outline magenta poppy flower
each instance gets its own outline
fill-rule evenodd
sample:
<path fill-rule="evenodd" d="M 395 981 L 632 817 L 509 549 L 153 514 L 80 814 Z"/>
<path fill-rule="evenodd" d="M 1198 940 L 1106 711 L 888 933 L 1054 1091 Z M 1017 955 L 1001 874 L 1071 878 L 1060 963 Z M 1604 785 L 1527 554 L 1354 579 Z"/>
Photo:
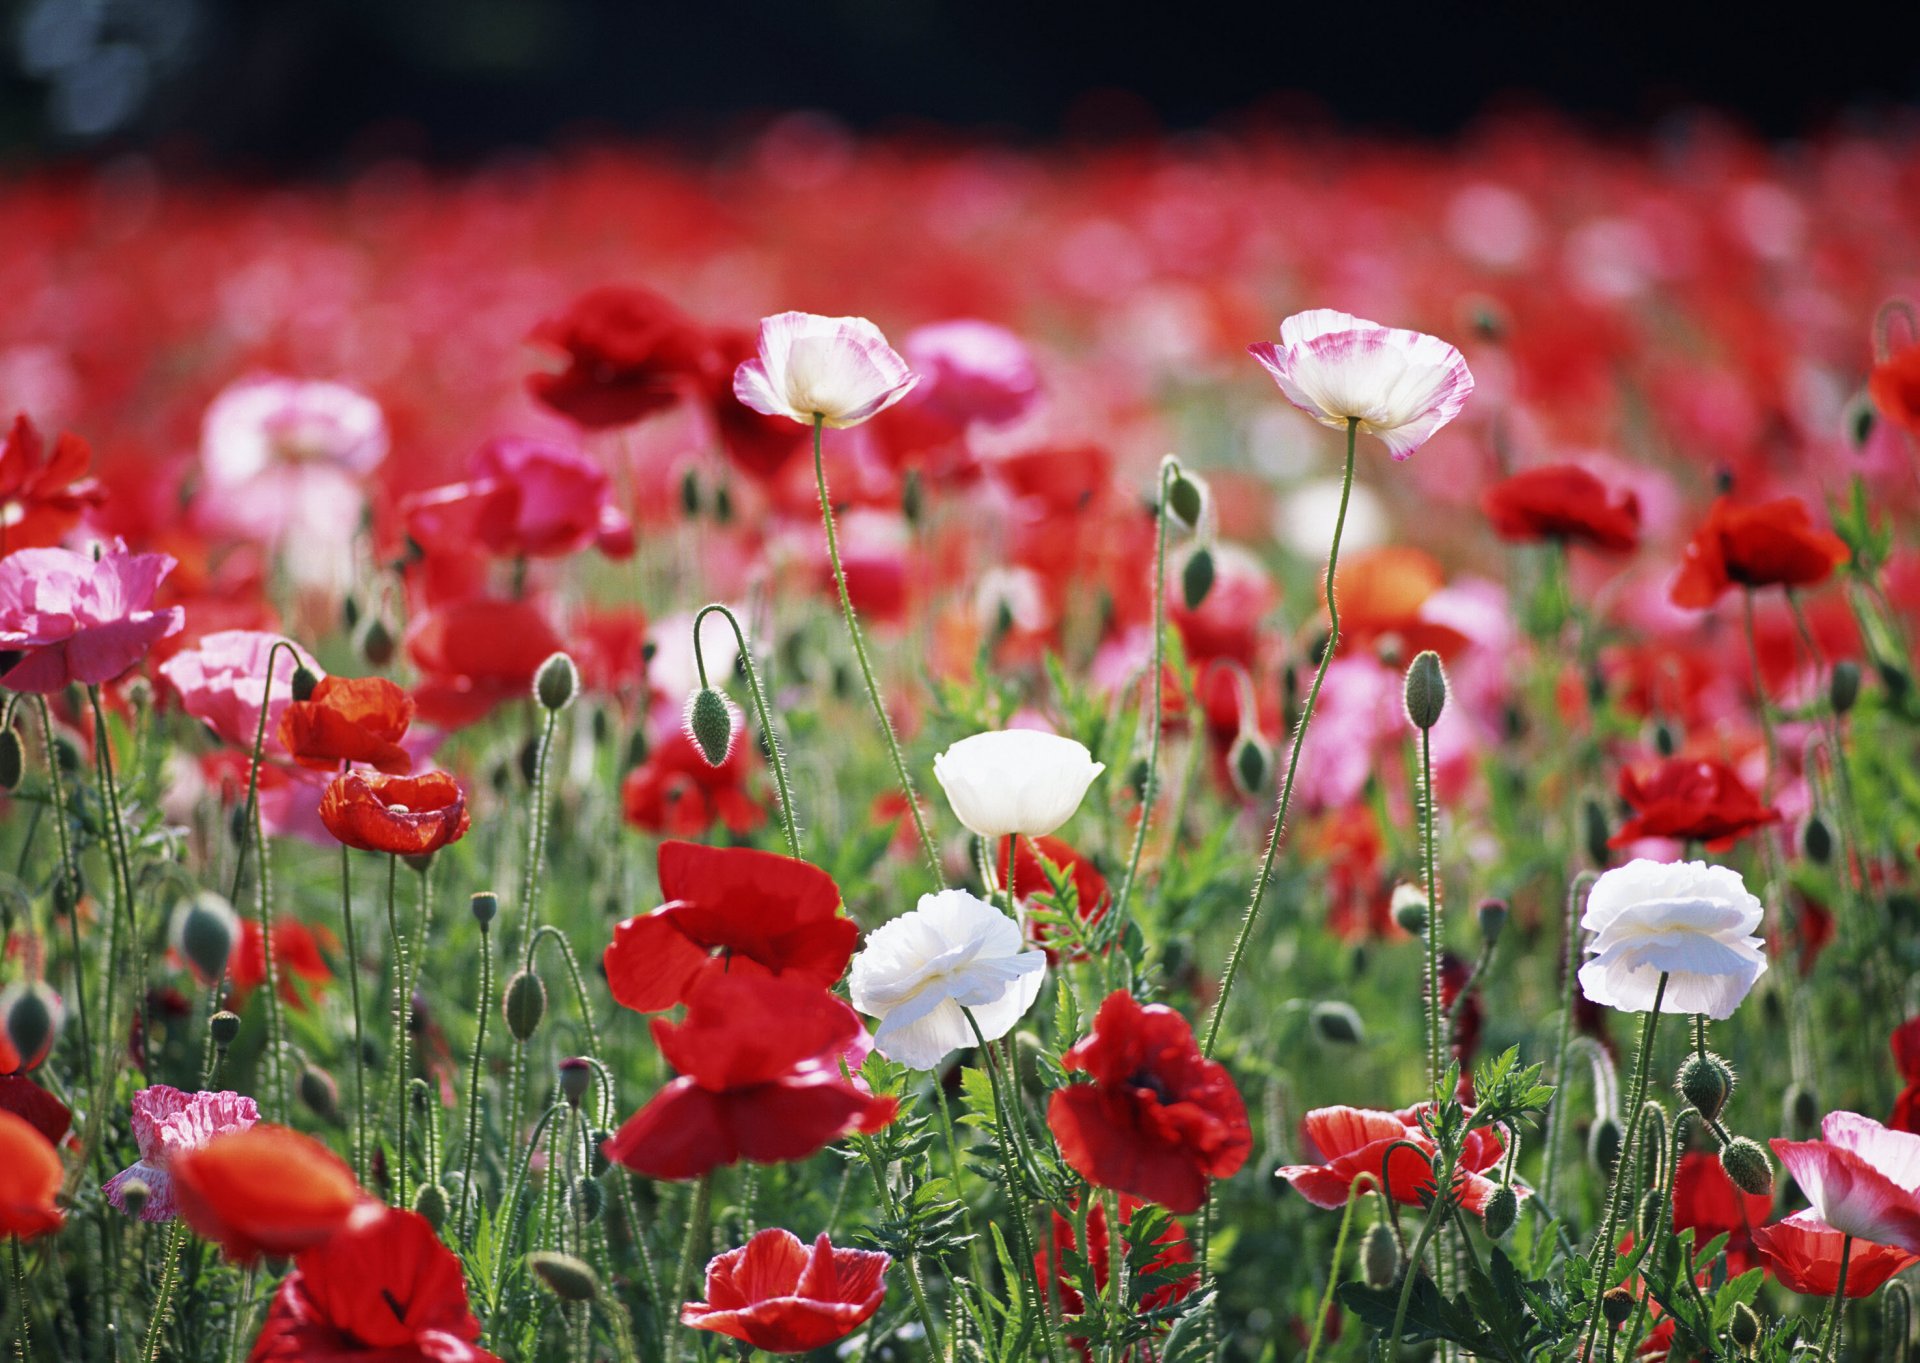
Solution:
<path fill-rule="evenodd" d="M 1265 366 L 1290 403 L 1325 425 L 1344 430 L 1351 420 L 1386 443 L 1395 460 L 1407 458 L 1461 411 L 1475 384 L 1462 355 L 1454 346 L 1428 334 L 1386 327 L 1333 309 L 1316 309 L 1290 316 L 1282 324 L 1280 341 L 1250 345 L 1249 352 Z"/>
<path fill-rule="evenodd" d="M 260 711 L 270 655 L 283 636 L 263 631 L 225 630 L 205 635 L 197 645 L 179 651 L 158 667 L 159 674 L 178 696 L 184 711 L 206 724 L 224 743 L 251 750 L 259 730 Z M 292 678 L 301 665 L 317 675 L 325 675 L 308 654 L 296 646 L 273 661 L 274 676 L 268 707 L 268 735 L 276 732 L 285 709 L 293 702 Z"/>
<path fill-rule="evenodd" d="M 903 398 L 919 382 L 903 358 L 889 346 L 880 330 L 868 319 L 787 312 L 764 318 L 760 326 L 758 354 L 740 365 L 734 376 L 734 394 L 743 405 L 766 415 L 787 417 L 808 426 L 819 418 L 827 427 L 844 428 L 862 423 Z"/>
<path fill-rule="evenodd" d="M 165 554 L 129 554 L 118 544 L 98 557 L 61 548 L 22 549 L 0 560 L 0 652 L 25 654 L 0 678 L 0 684 L 17 691 L 52 693 L 72 683 L 92 685 L 110 681 L 136 664 L 158 640 L 178 632 L 185 622 L 182 608 L 152 609 L 156 589 L 177 562 Z"/>
<path fill-rule="evenodd" d="M 462 548 L 477 544 L 502 557 L 562 556 L 593 544 L 612 557 L 626 557 L 634 548 L 633 528 L 617 507 L 608 473 L 585 454 L 543 441 L 508 436 L 487 442 L 470 461 L 468 479 L 426 491 L 407 499 L 405 506 L 409 534 L 425 547 Z"/>
<path fill-rule="evenodd" d="M 105 1182 L 102 1189 L 111 1205 L 124 1210 L 124 1186 L 135 1178 L 145 1183 L 151 1193 L 138 1219 L 149 1222 L 171 1221 L 177 1214 L 171 1174 L 171 1162 L 180 1154 L 200 1148 L 217 1136 L 249 1129 L 257 1123 L 260 1115 L 254 1099 L 229 1091 L 189 1093 L 167 1085 L 158 1085 L 136 1092 L 131 1101 L 133 1131 L 141 1159 Z"/>

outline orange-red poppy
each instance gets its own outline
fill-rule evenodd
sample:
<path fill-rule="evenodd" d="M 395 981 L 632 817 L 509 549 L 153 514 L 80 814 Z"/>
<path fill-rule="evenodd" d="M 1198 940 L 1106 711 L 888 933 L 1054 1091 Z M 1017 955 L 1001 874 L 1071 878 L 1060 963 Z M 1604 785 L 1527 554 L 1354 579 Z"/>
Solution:
<path fill-rule="evenodd" d="M 247 1264 L 264 1255 L 287 1256 L 321 1243 L 346 1226 L 364 1197 L 348 1165 L 316 1140 L 283 1127 L 263 1124 L 217 1137 L 200 1148 L 180 1154 L 171 1165 L 177 1208 L 191 1229 L 203 1237 L 217 1241 L 230 1259 Z"/>
<path fill-rule="evenodd" d="M 367 763 L 386 773 L 406 773 L 413 759 L 399 744 L 414 716 L 414 701 L 401 687 L 384 678 L 342 678 L 330 676 L 320 680 L 309 699 L 288 704 L 278 728 L 279 741 L 300 764 L 318 770 L 335 770 L 345 763 Z"/>
<path fill-rule="evenodd" d="M 28 1239 L 59 1228 L 65 1216 L 54 1201 L 62 1179 L 61 1163 L 54 1147 L 34 1124 L 10 1111 L 0 1111 L 0 1234 Z"/>
<path fill-rule="evenodd" d="M 462 838 L 471 824 L 462 790 L 453 776 L 438 770 L 411 777 L 379 775 L 355 770 L 336 777 L 323 794 L 319 810 L 323 823 L 338 840 L 353 848 L 412 856 L 428 854 Z"/>

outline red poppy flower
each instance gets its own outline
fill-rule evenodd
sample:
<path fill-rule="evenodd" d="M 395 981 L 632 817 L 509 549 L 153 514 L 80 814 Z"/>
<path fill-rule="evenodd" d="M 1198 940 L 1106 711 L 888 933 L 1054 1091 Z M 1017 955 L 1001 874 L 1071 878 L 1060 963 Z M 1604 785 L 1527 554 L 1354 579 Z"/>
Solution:
<path fill-rule="evenodd" d="M 67 1105 L 31 1079 L 21 1075 L 0 1075 L 0 1110 L 24 1119 L 56 1147 L 64 1140 L 71 1126 L 71 1113 Z"/>
<path fill-rule="evenodd" d="M 1058 836 L 1046 835 L 1035 838 L 1022 837 L 1010 840 L 1013 845 L 1011 878 L 1009 882 L 1009 849 L 1004 842 L 1001 847 L 999 873 L 1004 883 L 1010 883 L 1016 897 L 1023 902 L 1036 895 L 1051 893 L 1051 883 L 1042 864 L 1041 857 L 1070 874 L 1077 902 L 1077 916 L 1086 926 L 1101 921 L 1111 904 L 1111 896 L 1107 882 L 1090 858 L 1084 857 Z M 1051 930 L 1046 924 L 1032 923 L 1032 935 L 1036 945 L 1044 945 Z M 1050 965 L 1058 964 L 1058 954 L 1050 950 L 1046 953 Z"/>
<path fill-rule="evenodd" d="M 1601 550 L 1627 553 L 1639 542 L 1640 512 L 1636 495 L 1631 490 L 1617 495 L 1589 471 L 1574 464 L 1544 466 L 1520 472 L 1485 489 L 1481 502 L 1483 511 L 1501 539 L 1516 542 L 1562 541 L 1582 543 Z"/>
<path fill-rule="evenodd" d="M 1752 1233 L 1754 1246 L 1764 1267 L 1787 1289 L 1811 1297 L 1831 1297 L 1837 1286 L 1845 1237 L 1810 1208 L 1767 1225 L 1755 1227 Z M 1920 1257 L 1904 1250 L 1856 1237 L 1848 1261 L 1846 1295 L 1850 1298 L 1865 1297 L 1879 1289 L 1888 1279 L 1919 1261 Z"/>
<path fill-rule="evenodd" d="M 1920 435 L 1920 345 L 1912 345 L 1897 351 L 1874 367 L 1868 381 L 1869 396 L 1882 417 L 1913 434 Z"/>
<path fill-rule="evenodd" d="M 1897 1130 L 1920 1134 L 1920 1016 L 1899 1025 L 1891 1035 L 1890 1043 L 1897 1067 L 1906 1085 L 1896 1099 L 1888 1125 Z"/>
<path fill-rule="evenodd" d="M 1405 1205 L 1422 1205 L 1436 1185 L 1431 1161 L 1438 1148 L 1419 1123 L 1430 1103 L 1404 1110 L 1392 1112 L 1338 1106 L 1311 1110 L 1300 1124 L 1305 1145 L 1321 1160 L 1318 1164 L 1287 1166 L 1275 1171 L 1315 1206 L 1328 1209 L 1344 1206 L 1354 1180 L 1364 1173 L 1380 1179 L 1384 1163 L 1390 1198 Z M 1500 1162 L 1506 1148 L 1498 1132 L 1482 1127 L 1467 1135 L 1454 1187 L 1464 1209 L 1480 1215 L 1499 1184 L 1483 1175 Z M 1528 1191 L 1515 1183 L 1515 1192 L 1524 1197 Z"/>
<path fill-rule="evenodd" d="M 1732 587 L 1799 587 L 1819 584 L 1850 559 L 1850 550 L 1837 536 L 1814 527 L 1804 503 L 1793 497 L 1743 507 L 1722 496 L 1715 501 L 1705 522 L 1686 547 L 1682 568 L 1669 593 L 1673 603 L 1682 607 L 1706 608 Z"/>
<path fill-rule="evenodd" d="M 679 1074 L 604 1145 L 609 1158 L 653 1179 L 690 1179 L 744 1158 L 761 1164 L 805 1159 L 851 1131 L 874 1132 L 894 1119 L 896 1100 L 877 1098 L 841 1073 L 842 1062 L 851 1072 L 864 1059 L 865 1033 L 854 1010 L 816 984 L 791 978 L 706 971 L 689 992 L 685 1020 L 677 1025 L 655 1018 L 651 1031 L 664 1056 Z"/>
<path fill-rule="evenodd" d="M 364 1198 L 349 1167 L 318 1141 L 283 1127 L 263 1124 L 217 1137 L 198 1149 L 180 1153 L 170 1166 L 180 1215 L 197 1234 L 218 1242 L 231 1261 L 248 1264 L 263 1255 L 287 1257 L 321 1243 L 345 1227 Z"/>
<path fill-rule="evenodd" d="M 763 824 L 767 813 L 746 791 L 751 745 L 737 742 L 718 768 L 709 765 L 690 736 L 677 727 L 660 734 L 644 762 L 626 775 L 621 788 L 625 821 L 639 828 L 680 837 L 700 836 L 717 822 L 736 835 L 749 832 Z"/>
<path fill-rule="evenodd" d="M 744 1246 L 712 1258 L 706 1269 L 706 1301 L 684 1303 L 681 1309 L 681 1324 L 727 1335 L 770 1354 L 808 1353 L 840 1339 L 875 1315 L 885 1294 L 884 1276 L 891 1258 L 882 1252 L 832 1248 L 827 1233 L 821 1233 L 811 1248 L 784 1228 L 766 1228 L 751 1238 Z"/>
<path fill-rule="evenodd" d="M 1724 1232 L 1729 1236 L 1725 1251 L 1729 1276 L 1737 1276 L 1756 1266 L 1754 1243 L 1755 1232 L 1772 1212 L 1772 1196 L 1743 1193 L 1731 1182 L 1717 1155 L 1701 1151 L 1685 1152 L 1674 1176 L 1673 1195 L 1674 1229 L 1696 1229 L 1695 1245 L 1703 1245 Z"/>
<path fill-rule="evenodd" d="M 607 285 L 590 289 L 561 314 L 542 320 L 529 338 L 562 354 L 567 366 L 558 372 L 537 372 L 527 378 L 532 396 L 584 427 L 595 429 L 626 425 L 676 403 L 685 383 L 699 371 L 706 347 L 700 334 L 673 304 L 651 291 L 629 286 Z"/>
<path fill-rule="evenodd" d="M 659 1012 L 681 1004 L 716 952 L 723 953 L 720 968 L 731 974 L 762 973 L 804 981 L 825 990 L 842 976 L 859 937 L 855 922 L 837 914 L 842 896 L 829 875 L 804 861 L 759 850 L 714 848 L 671 840 L 660 847 L 657 865 L 664 906 L 620 923 L 603 958 L 609 987 L 616 1001 L 639 1012 Z"/>
<path fill-rule="evenodd" d="M 0 1111 L 0 1235 L 12 1235 L 27 1239 L 58 1229 L 65 1219 L 55 1200 L 62 1180 L 62 1165 L 53 1144 L 36 1124 L 10 1111 Z"/>
<path fill-rule="evenodd" d="M 563 645 L 561 640 L 538 607 L 530 602 L 474 598 L 443 605 L 418 618 L 409 628 L 406 641 L 407 654 L 425 676 L 413 692 L 422 719 L 442 727 L 457 728 L 478 722 L 504 701 L 530 696 L 534 676 L 540 665 Z"/>
<path fill-rule="evenodd" d="M 384 776 L 349 770 L 333 778 L 320 798 L 320 820 L 335 838 L 364 852 L 392 852 L 404 857 L 422 857 L 466 836 L 468 824 L 467 797 L 460 792 L 460 783 L 443 771 L 429 771 L 416 776 Z"/>
<path fill-rule="evenodd" d="M 1074 1223 L 1056 1210 L 1052 1215 L 1051 1249 L 1044 1247 L 1033 1256 L 1037 1280 L 1051 1283 L 1063 1310 L 1071 1316 L 1084 1312 L 1084 1298 L 1066 1270 L 1065 1255 L 1078 1246 Z M 1112 1255 L 1104 1199 L 1095 1199 L 1087 1213 L 1088 1259 L 1097 1292 L 1104 1292 L 1110 1276 Z M 1161 1249 L 1144 1267 L 1134 1269 L 1140 1275 L 1164 1273 L 1195 1260 L 1185 1229 L 1177 1221 L 1169 1220 L 1154 1242 Z M 1198 1273 L 1168 1281 L 1140 1298 L 1137 1309 L 1150 1312 L 1188 1297 L 1199 1282 Z M 1138 1209 L 1145 1204 L 1140 1199 L 1123 1195 L 1119 1200 L 1122 1227 L 1131 1227 Z M 1076 1339 L 1071 1341 L 1083 1358 L 1089 1356 L 1085 1341 Z M 1053 1263 L 1056 1253 L 1062 1262 Z"/>
<path fill-rule="evenodd" d="M 409 535 L 430 552 L 464 552 L 478 544 L 500 558 L 565 556 L 593 544 L 614 559 L 628 556 L 634 549 L 633 528 L 616 506 L 609 474 L 585 454 L 548 442 L 508 436 L 487 442 L 470 461 L 468 479 L 411 495 L 403 505 Z"/>
<path fill-rule="evenodd" d="M 0 442 L 0 555 L 20 549 L 58 546 L 89 509 L 102 503 L 106 496 L 95 480 L 87 476 L 91 455 L 86 441 L 70 433 L 59 434 L 49 455 L 43 436 L 24 412 L 18 414 L 6 439 Z"/>
<path fill-rule="evenodd" d="M 728 460 L 743 472 L 766 484 L 774 481 L 810 439 L 807 429 L 787 418 L 763 414 L 745 406 L 733 394 L 733 377 L 739 365 L 758 356 L 758 332 L 738 329 L 722 329 L 708 333 L 709 355 L 702 383 L 702 397 Z"/>
<path fill-rule="evenodd" d="M 338 1233 L 299 1254 L 295 1269 L 282 1281 L 249 1357 L 249 1363 L 309 1363 L 377 1356 L 383 1363 L 500 1363 L 495 1355 L 476 1346 L 481 1330 L 469 1307 L 464 1276 L 458 1258 L 446 1248 L 425 1218 L 411 1211 L 369 1207 Z"/>
<path fill-rule="evenodd" d="M 1619 793 L 1635 814 L 1620 827 L 1608 845 L 1622 848 L 1642 838 L 1659 837 L 1724 845 L 1781 819 L 1779 811 L 1762 803 L 1727 763 L 1716 759 L 1677 756 L 1663 760 L 1644 778 L 1628 767 L 1621 772 Z"/>
<path fill-rule="evenodd" d="M 305 982 L 309 992 L 315 993 L 333 980 L 321 948 L 330 948 L 336 943 L 330 933 L 310 928 L 296 920 L 284 919 L 273 924 L 273 957 L 280 997 L 292 1008 L 306 1007 L 298 982 Z M 254 916 L 242 918 L 241 939 L 228 967 L 232 990 L 231 1004 L 236 1011 L 243 1008 L 252 991 L 266 981 L 266 960 L 260 928 Z"/>
<path fill-rule="evenodd" d="M 320 679 L 309 700 L 288 702 L 277 731 L 280 742 L 299 764 L 315 770 L 336 771 L 344 763 L 366 763 L 385 773 L 402 774 L 411 769 L 412 758 L 400 744 L 414 716 L 415 703 L 400 686 L 382 677 L 352 679 L 330 676 Z"/>
<path fill-rule="evenodd" d="M 1186 1020 L 1165 1005 L 1142 1006 L 1125 991 L 1115 991 L 1100 1005 L 1092 1030 L 1061 1057 L 1066 1069 L 1087 1072 L 1093 1080 L 1054 1091 L 1049 1106 L 1048 1121 L 1065 1161 L 1090 1183 L 1160 1203 L 1176 1213 L 1194 1212 L 1205 1202 L 1209 1178 L 1229 1177 L 1243 1165 L 1251 1149 L 1251 1133 L 1244 1104 L 1225 1067 L 1203 1057 Z"/>

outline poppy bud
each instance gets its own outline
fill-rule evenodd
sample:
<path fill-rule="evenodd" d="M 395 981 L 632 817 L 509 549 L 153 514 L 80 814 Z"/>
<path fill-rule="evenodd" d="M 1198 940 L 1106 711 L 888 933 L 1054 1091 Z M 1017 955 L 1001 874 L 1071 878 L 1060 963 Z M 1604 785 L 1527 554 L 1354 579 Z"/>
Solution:
<path fill-rule="evenodd" d="M 1676 1090 L 1708 1122 L 1718 1120 L 1735 1086 L 1735 1076 L 1729 1065 L 1715 1053 L 1702 1054 L 1696 1051 L 1688 1056 L 1679 1069 L 1675 1083 Z"/>
<path fill-rule="evenodd" d="M 1730 1181 L 1743 1192 L 1758 1196 L 1772 1194 L 1774 1183 L 1773 1171 L 1767 1155 L 1761 1146 L 1749 1138 L 1737 1137 L 1726 1145 L 1720 1152 L 1720 1162 Z"/>
<path fill-rule="evenodd" d="M 297 666 L 293 674 L 291 685 L 292 697 L 297 702 L 305 702 L 309 701 L 318 685 L 320 678 L 303 664 Z"/>
<path fill-rule="evenodd" d="M 238 919 L 226 900 L 213 891 L 203 891 L 177 910 L 172 937 L 177 949 L 192 967 L 200 980 L 209 984 L 217 983 L 226 972 L 240 931 Z"/>
<path fill-rule="evenodd" d="M 498 897 L 493 891 L 475 892 L 470 899 L 470 912 L 485 934 L 498 911 Z"/>
<path fill-rule="evenodd" d="M 299 1095 L 303 1103 L 324 1122 L 332 1126 L 338 1119 L 338 1095 L 337 1086 L 331 1075 L 309 1063 L 302 1071 L 299 1078 Z"/>
<path fill-rule="evenodd" d="M 1610 834 L 1606 813 L 1598 802 L 1590 798 L 1583 802 L 1582 813 L 1585 850 L 1590 861 L 1599 866 L 1605 867 L 1611 859 Z"/>
<path fill-rule="evenodd" d="M 579 689 L 579 676 L 573 660 L 564 652 L 555 652 L 540 665 L 535 678 L 535 695 L 541 706 L 550 712 L 562 710 L 571 703 Z"/>
<path fill-rule="evenodd" d="M 1604 1294 L 1602 1305 L 1603 1314 L 1609 1328 L 1617 1331 L 1625 1325 L 1633 1313 L 1636 1304 L 1632 1295 L 1625 1287 L 1615 1287 Z"/>
<path fill-rule="evenodd" d="M 903 481 L 901 507 L 903 517 L 910 526 L 918 526 L 924 515 L 924 485 L 918 468 L 907 470 Z"/>
<path fill-rule="evenodd" d="M 1409 721 L 1420 730 L 1430 730 L 1438 721 L 1444 710 L 1447 698 L 1447 683 L 1439 655 L 1430 649 L 1415 656 L 1406 674 L 1404 692 L 1405 709 Z"/>
<path fill-rule="evenodd" d="M 1850 660 L 1843 660 L 1834 664 L 1829 678 L 1828 695 L 1830 705 L 1836 714 L 1843 715 L 1851 710 L 1858 698 L 1861 684 L 1861 672 L 1858 664 Z"/>
<path fill-rule="evenodd" d="M 690 468 L 683 475 L 680 485 L 680 497 L 683 513 L 690 519 L 699 516 L 702 502 L 700 483 L 697 470 Z"/>
<path fill-rule="evenodd" d="M 422 1217 L 438 1232 L 445 1222 L 449 1206 L 449 1199 L 445 1190 L 437 1183 L 425 1182 L 416 1190 L 412 1209 Z"/>
<path fill-rule="evenodd" d="M 361 651 L 366 660 L 376 667 L 384 667 L 391 662 L 395 651 L 395 642 L 389 627 L 376 615 L 369 622 L 361 638 Z"/>
<path fill-rule="evenodd" d="M 1397 1278 L 1400 1266 L 1398 1247 L 1391 1230 L 1385 1222 L 1377 1221 L 1371 1225 L 1363 1238 L 1360 1257 L 1363 1279 L 1371 1289 L 1383 1290 L 1392 1285 Z"/>
<path fill-rule="evenodd" d="M 13 791 L 18 787 L 24 773 L 24 751 L 16 730 L 9 728 L 0 732 L 0 790 Z"/>
<path fill-rule="evenodd" d="M 1729 1340 L 1743 1351 L 1751 1350 L 1757 1342 L 1760 1330 L 1760 1319 L 1745 1302 L 1737 1302 L 1728 1327 Z"/>
<path fill-rule="evenodd" d="M 1489 1198 L 1483 1213 L 1483 1224 L 1486 1234 L 1491 1238 L 1497 1240 L 1505 1236 L 1517 1220 L 1518 1204 L 1517 1194 L 1510 1185 L 1502 1184 Z"/>
<path fill-rule="evenodd" d="M 1662 1190 L 1657 1187 L 1648 1190 L 1641 1198 L 1637 1221 L 1640 1237 L 1650 1240 L 1655 1234 L 1661 1222 L 1664 1210 L 1664 1201 Z"/>
<path fill-rule="evenodd" d="M 1323 1001 L 1313 1005 L 1309 1014 L 1310 1024 L 1315 1034 L 1324 1042 L 1340 1045 L 1355 1045 L 1365 1043 L 1365 1030 L 1361 1017 L 1353 1006 L 1343 1001 Z"/>
<path fill-rule="evenodd" d="M 699 688 L 689 699 L 684 714 L 685 728 L 708 764 L 716 768 L 722 766 L 731 754 L 735 733 L 733 708 L 724 694 L 711 686 Z"/>
<path fill-rule="evenodd" d="M 1826 865 L 1831 859 L 1834 848 L 1832 831 L 1819 813 L 1810 813 L 1801 826 L 1799 839 L 1801 850 L 1808 860 L 1817 865 Z"/>
<path fill-rule="evenodd" d="M 1589 1134 L 1588 1152 L 1591 1162 L 1601 1173 L 1610 1177 L 1619 1160 L 1623 1138 L 1623 1133 L 1618 1119 L 1610 1114 L 1600 1116 L 1594 1123 Z"/>
<path fill-rule="evenodd" d="M 134 1177 L 119 1185 L 121 1208 L 129 1218 L 138 1220 L 151 1198 L 151 1188 L 144 1180 Z"/>
<path fill-rule="evenodd" d="M 575 1180 L 572 1189 L 573 1203 L 583 1220 L 590 1222 L 597 1219 L 604 1207 L 604 1190 L 598 1182 L 591 1178 L 583 1176 Z"/>
<path fill-rule="evenodd" d="M 1139 758 L 1129 768 L 1127 778 L 1127 787 L 1137 801 L 1144 802 L 1147 785 L 1150 773 L 1150 765 L 1145 758 Z"/>
<path fill-rule="evenodd" d="M 1506 901 L 1489 897 L 1481 902 L 1477 910 L 1478 926 L 1483 940 L 1490 945 L 1497 941 L 1502 933 L 1510 915 L 1510 909 Z"/>
<path fill-rule="evenodd" d="M 1183 600 L 1188 610 L 1197 610 L 1211 591 L 1216 575 L 1212 552 L 1204 546 L 1199 546 L 1189 555 L 1182 569 L 1181 578 Z"/>
<path fill-rule="evenodd" d="M 568 1103 L 577 1109 L 588 1089 L 591 1079 L 591 1065 L 584 1057 L 571 1057 L 561 1061 L 558 1067 L 559 1086 Z"/>
<path fill-rule="evenodd" d="M 1178 469 L 1168 490 L 1167 509 L 1179 524 L 1189 531 L 1199 529 L 1209 498 L 1209 491 L 1205 481 L 1183 469 Z"/>
<path fill-rule="evenodd" d="M 604 1129 L 595 1129 L 590 1142 L 591 1152 L 589 1163 L 589 1172 L 593 1178 L 603 1177 L 611 1166 L 611 1161 L 604 1148 L 613 1138 L 614 1133 Z"/>
<path fill-rule="evenodd" d="M 1423 936 L 1427 930 L 1428 920 L 1428 901 L 1426 896 L 1418 887 L 1408 883 L 1402 883 L 1393 890 L 1391 898 L 1391 912 L 1395 922 L 1402 930 L 1415 937 Z"/>
<path fill-rule="evenodd" d="M 1245 796 L 1251 797 L 1263 794 L 1267 790 L 1273 769 L 1273 751 L 1257 733 L 1243 731 L 1236 738 L 1229 752 L 1229 765 L 1235 787 Z"/>
<path fill-rule="evenodd" d="M 1890 661 L 1877 661 L 1875 666 L 1881 682 L 1892 700 L 1897 703 L 1902 702 L 1910 688 L 1911 680 L 1906 670 L 1898 664 Z"/>
<path fill-rule="evenodd" d="M 31 1069 L 43 1060 L 63 1019 L 63 1008 L 58 997 L 43 981 L 17 983 L 0 992 L 0 1016 L 4 1016 L 6 1034 L 21 1061 L 21 1069 Z"/>
<path fill-rule="evenodd" d="M 1783 1098 L 1783 1124 L 1793 1139 L 1805 1139 L 1809 1137 L 1819 1122 L 1819 1102 L 1817 1094 L 1808 1086 L 1796 1083 L 1789 1086 Z"/>
<path fill-rule="evenodd" d="M 530 968 L 518 972 L 509 980 L 504 997 L 504 1017 L 511 1035 L 519 1042 L 527 1042 L 540 1025 L 547 1007 L 547 993 L 541 977 Z"/>
<path fill-rule="evenodd" d="M 224 1051 L 237 1039 L 241 1024 L 240 1016 L 230 1011 L 222 1010 L 215 1013 L 209 1021 L 209 1028 L 212 1039 L 217 1049 Z"/>
<path fill-rule="evenodd" d="M 1857 453 L 1862 450 L 1871 436 L 1877 422 L 1877 412 L 1870 397 L 1865 394 L 1857 394 L 1845 411 L 1845 428 L 1847 436 Z"/>
<path fill-rule="evenodd" d="M 597 1279 L 592 1269 L 583 1261 L 570 1255 L 548 1251 L 536 1251 L 527 1256 L 528 1267 L 555 1296 L 566 1302 L 582 1302 L 594 1300 L 598 1292 Z"/>

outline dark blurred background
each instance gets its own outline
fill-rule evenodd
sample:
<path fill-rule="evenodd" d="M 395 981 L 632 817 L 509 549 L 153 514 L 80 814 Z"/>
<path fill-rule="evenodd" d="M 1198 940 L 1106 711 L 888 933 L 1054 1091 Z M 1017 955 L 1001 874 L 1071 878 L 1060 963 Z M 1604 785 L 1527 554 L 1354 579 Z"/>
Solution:
<path fill-rule="evenodd" d="M 456 164 L 511 146 L 620 135 L 724 139 L 778 109 L 821 109 L 860 129 L 919 132 L 936 125 L 990 137 L 1108 139 L 1168 129 L 1259 124 L 1440 137 L 1512 107 L 1556 109 L 1604 130 L 1642 130 L 1675 113 L 1717 110 L 1769 138 L 1908 116 L 1920 101 L 1920 4 L 1732 8 L 1679 0 L 1652 14 L 1572 2 L 1457 6 L 1440 3 L 1101 4 L 1008 0 L 763 0 L 4 0 L 0 84 L 0 158 L 15 166 L 57 158 L 98 158 L 136 146 L 180 162 L 271 173 L 323 172 L 396 151 Z"/>

